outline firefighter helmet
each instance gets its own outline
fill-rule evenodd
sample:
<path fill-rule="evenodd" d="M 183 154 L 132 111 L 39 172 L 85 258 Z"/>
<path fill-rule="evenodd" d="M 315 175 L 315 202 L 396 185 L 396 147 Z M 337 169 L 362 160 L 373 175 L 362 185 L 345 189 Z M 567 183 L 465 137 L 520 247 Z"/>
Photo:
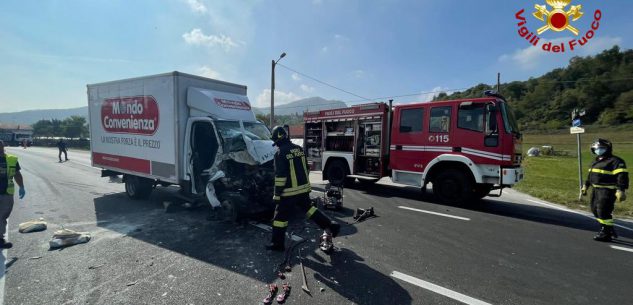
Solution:
<path fill-rule="evenodd" d="M 591 144 L 591 152 L 594 154 L 596 154 L 596 149 L 601 148 L 607 149 L 606 150 L 605 154 L 611 154 L 612 150 L 612 143 L 609 141 L 605 139 L 600 139 L 600 138 Z"/>
<path fill-rule="evenodd" d="M 275 126 L 272 131 L 272 139 L 271 139 L 274 143 L 274 145 L 273 146 L 278 144 L 279 142 L 284 140 L 288 138 L 288 136 L 287 132 L 283 126 Z"/>

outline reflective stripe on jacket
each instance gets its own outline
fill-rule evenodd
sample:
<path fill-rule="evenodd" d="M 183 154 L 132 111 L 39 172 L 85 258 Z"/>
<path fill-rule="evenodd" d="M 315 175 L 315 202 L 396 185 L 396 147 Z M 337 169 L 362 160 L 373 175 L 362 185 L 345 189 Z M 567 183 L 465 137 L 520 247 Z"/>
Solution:
<path fill-rule="evenodd" d="M 611 155 L 612 156 L 599 157 L 593 163 L 590 169 L 586 183 L 587 186 L 591 185 L 595 188 L 602 188 L 624 190 L 628 189 L 629 183 L 628 170 L 624 161 L 619 157 Z"/>
<path fill-rule="evenodd" d="M 282 141 L 279 145 L 279 150 L 275 155 L 275 190 L 274 194 L 276 198 L 294 196 L 311 192 L 309 178 L 309 173 L 305 155 L 301 147 L 293 144 L 289 141 Z"/>
<path fill-rule="evenodd" d="M 17 163 L 18 163 L 18 158 L 15 156 L 7 154 L 5 154 L 6 159 L 7 173 L 7 191 L 6 189 L 7 194 L 12 195 L 14 194 L 15 188 L 13 178 L 15 176 Z"/>

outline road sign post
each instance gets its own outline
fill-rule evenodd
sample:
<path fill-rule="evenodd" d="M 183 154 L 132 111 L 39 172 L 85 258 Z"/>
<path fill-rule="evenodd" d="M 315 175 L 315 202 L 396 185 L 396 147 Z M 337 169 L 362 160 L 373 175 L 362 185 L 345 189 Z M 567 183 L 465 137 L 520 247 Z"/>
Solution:
<path fill-rule="evenodd" d="M 579 195 L 578 199 L 580 200 L 582 196 L 582 189 L 583 185 L 582 174 L 582 164 L 581 141 L 581 134 L 585 132 L 585 129 L 581 127 L 582 125 L 581 117 L 585 115 L 585 111 L 583 110 L 579 111 L 578 109 L 574 109 L 572 113 L 572 126 L 570 129 L 570 134 L 576 134 L 577 142 L 578 169 L 579 185 Z"/>

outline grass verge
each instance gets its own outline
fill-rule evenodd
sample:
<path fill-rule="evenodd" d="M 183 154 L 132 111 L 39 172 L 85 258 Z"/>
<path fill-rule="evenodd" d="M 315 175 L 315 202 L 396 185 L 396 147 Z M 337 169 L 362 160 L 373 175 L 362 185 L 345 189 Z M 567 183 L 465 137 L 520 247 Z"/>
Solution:
<path fill-rule="evenodd" d="M 526 157 L 523 163 L 525 170 L 525 179 L 514 187 L 517 190 L 541 199 L 560 204 L 576 209 L 589 211 L 589 195 L 578 200 L 579 189 L 578 172 L 578 163 L 576 155 L 576 136 L 559 132 L 544 134 L 525 134 L 523 143 L 524 157 L 529 147 L 540 147 L 544 145 L 552 145 L 557 152 L 563 152 L 563 155 L 554 156 Z M 629 125 L 628 128 L 616 128 L 606 129 L 595 127 L 587 127 L 587 133 L 581 135 L 582 174 L 584 182 L 586 178 L 588 169 L 595 156 L 591 154 L 589 147 L 593 140 L 599 137 L 611 140 L 614 146 L 614 154 L 625 160 L 630 171 L 633 164 L 633 128 Z M 620 217 L 633 218 L 633 192 L 627 192 L 628 199 L 621 203 L 616 203 L 614 214 Z"/>

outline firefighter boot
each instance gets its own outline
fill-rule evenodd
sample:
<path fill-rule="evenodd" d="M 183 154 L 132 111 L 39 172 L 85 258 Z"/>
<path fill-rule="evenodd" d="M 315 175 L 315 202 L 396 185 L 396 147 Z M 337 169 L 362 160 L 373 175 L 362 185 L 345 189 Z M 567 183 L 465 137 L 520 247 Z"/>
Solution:
<path fill-rule="evenodd" d="M 283 228 L 273 227 L 272 232 L 272 239 L 271 243 L 265 246 L 266 250 L 281 252 L 285 251 L 285 228 Z"/>
<path fill-rule="evenodd" d="M 331 227 L 332 223 L 330 219 L 322 212 L 320 210 L 316 209 L 313 214 L 308 218 L 312 219 L 321 229 L 327 229 Z"/>
<path fill-rule="evenodd" d="M 618 237 L 617 233 L 614 226 L 609 226 L 609 230 L 612 238 L 615 239 L 619 238 Z"/>
<path fill-rule="evenodd" d="M 610 232 L 608 227 L 602 224 L 601 229 L 599 232 L 593 239 L 597 241 L 607 242 L 611 241 L 611 232 Z"/>

